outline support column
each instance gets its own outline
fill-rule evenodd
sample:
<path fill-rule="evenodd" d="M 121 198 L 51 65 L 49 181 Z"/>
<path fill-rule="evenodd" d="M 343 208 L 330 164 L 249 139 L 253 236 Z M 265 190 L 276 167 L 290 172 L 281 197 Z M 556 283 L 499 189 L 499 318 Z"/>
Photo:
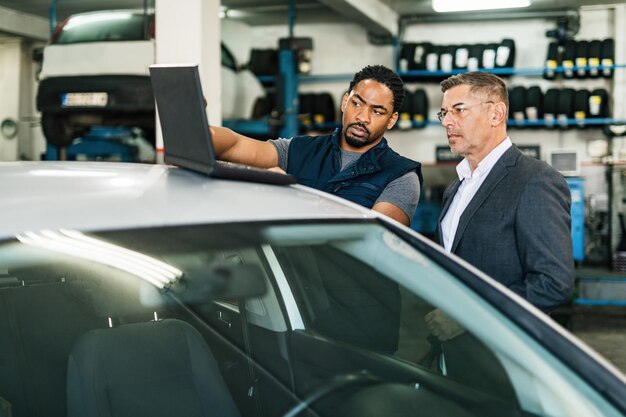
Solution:
<path fill-rule="evenodd" d="M 211 125 L 221 125 L 221 74 L 220 21 L 219 13 L 221 1 L 217 0 L 208 1 L 198 0 L 156 0 L 155 8 L 156 16 L 156 62 L 164 64 L 171 63 L 199 63 L 200 76 L 207 104 L 207 114 Z M 157 118 L 157 162 L 163 162 L 163 144 L 160 124 Z"/>
<path fill-rule="evenodd" d="M 3 75 L 0 78 L 0 91 L 2 91 L 2 100 L 0 100 L 0 123 L 11 120 L 17 124 L 18 128 L 15 136 L 6 136 L 0 132 L 0 160 L 5 161 L 14 161 L 18 159 L 19 143 L 19 115 L 20 93 L 21 57 L 21 40 L 16 38 L 0 42 L 0 73 Z"/>

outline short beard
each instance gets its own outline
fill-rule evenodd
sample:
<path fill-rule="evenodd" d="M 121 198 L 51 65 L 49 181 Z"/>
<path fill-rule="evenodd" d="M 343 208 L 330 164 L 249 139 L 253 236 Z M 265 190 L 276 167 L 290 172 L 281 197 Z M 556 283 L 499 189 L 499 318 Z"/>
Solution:
<path fill-rule="evenodd" d="M 353 137 L 348 135 L 348 129 L 353 126 L 359 126 L 364 129 L 369 133 L 369 130 L 364 126 L 359 123 L 353 123 L 344 128 L 343 135 L 346 143 L 352 147 L 356 148 L 360 148 L 364 147 L 368 145 L 373 141 L 369 137 L 364 140 Z"/>

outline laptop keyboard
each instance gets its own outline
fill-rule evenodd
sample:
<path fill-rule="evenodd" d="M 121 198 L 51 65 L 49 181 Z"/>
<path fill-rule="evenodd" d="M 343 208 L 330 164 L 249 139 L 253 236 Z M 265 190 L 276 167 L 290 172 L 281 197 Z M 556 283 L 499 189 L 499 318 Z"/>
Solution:
<path fill-rule="evenodd" d="M 235 169 L 245 169 L 250 171 L 262 173 L 264 172 L 268 172 L 268 171 L 267 169 L 252 166 L 233 162 L 227 161 L 220 160 L 216 161 L 216 165 L 218 165 L 222 168 Z M 273 172 L 274 171 L 269 171 L 269 172 Z"/>
<path fill-rule="evenodd" d="M 296 183 L 296 178 L 291 175 L 273 171 L 266 169 L 233 162 L 219 160 L 215 162 L 213 175 L 225 178 L 274 184 L 291 184 Z"/>

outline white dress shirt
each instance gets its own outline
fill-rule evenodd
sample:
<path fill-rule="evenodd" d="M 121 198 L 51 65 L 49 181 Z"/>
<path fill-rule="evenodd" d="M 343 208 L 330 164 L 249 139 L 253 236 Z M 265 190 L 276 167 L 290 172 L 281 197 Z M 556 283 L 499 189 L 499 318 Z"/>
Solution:
<path fill-rule="evenodd" d="M 443 241 L 445 250 L 450 252 L 457 230 L 460 218 L 467 207 L 492 169 L 495 164 L 500 158 L 513 144 L 508 136 L 482 160 L 472 173 L 469 162 L 465 157 L 456 167 L 457 174 L 461 183 L 452 201 L 446 214 L 441 223 Z"/>

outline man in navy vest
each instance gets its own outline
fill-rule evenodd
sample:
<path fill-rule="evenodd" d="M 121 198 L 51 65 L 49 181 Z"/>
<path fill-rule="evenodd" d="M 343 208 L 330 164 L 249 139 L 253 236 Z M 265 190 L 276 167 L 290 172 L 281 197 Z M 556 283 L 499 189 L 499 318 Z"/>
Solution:
<path fill-rule="evenodd" d="M 398 118 L 398 113 L 404 98 L 404 86 L 402 80 L 392 70 L 380 65 L 366 66 L 355 75 L 342 99 L 342 126 L 331 134 L 319 136 L 298 136 L 287 139 L 283 138 L 263 142 L 240 135 L 227 128 L 211 127 L 216 153 L 220 159 L 265 168 L 277 167 L 297 177 L 299 183 L 328 192 L 384 214 L 408 226 L 418 203 L 422 181 L 421 164 L 401 156 L 392 150 L 383 136 L 385 132 L 393 127 Z"/>

